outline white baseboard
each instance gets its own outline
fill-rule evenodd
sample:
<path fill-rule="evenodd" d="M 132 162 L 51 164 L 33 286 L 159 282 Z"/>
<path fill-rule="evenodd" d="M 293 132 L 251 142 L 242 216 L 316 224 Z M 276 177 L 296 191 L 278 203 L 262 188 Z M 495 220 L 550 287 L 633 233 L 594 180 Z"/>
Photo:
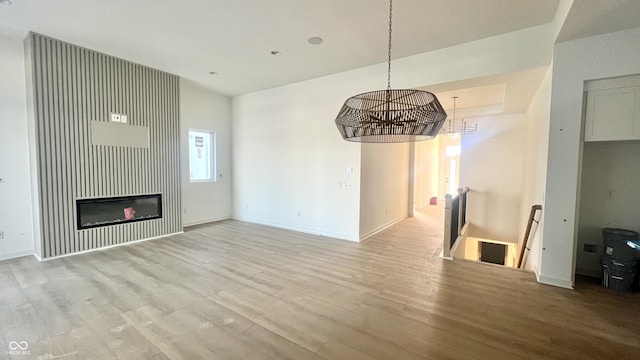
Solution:
<path fill-rule="evenodd" d="M 15 252 L 0 254 L 0 261 L 5 260 L 27 256 L 35 254 L 34 253 L 34 249 L 26 249 L 28 250 L 23 250 Z"/>
<path fill-rule="evenodd" d="M 154 240 L 176 235 L 182 234 L 185 232 L 181 231 L 174 233 L 168 234 L 155 237 L 137 240 L 108 246 L 71 253 L 43 259 L 35 254 L 33 255 L 40 261 L 47 261 L 72 256 L 94 252 L 113 248 L 128 245 L 134 244 L 151 240 Z"/>
<path fill-rule="evenodd" d="M 327 231 L 323 230 L 315 229 L 294 225 L 284 224 L 262 219 L 244 216 L 240 215 L 241 216 L 236 215 L 232 218 L 235 220 L 252 223 L 274 227 L 320 236 L 328 237 L 337 239 L 357 242 L 358 240 L 346 234 Z"/>
<path fill-rule="evenodd" d="M 525 263 L 525 265 L 523 268 L 523 270 L 533 272 L 535 275 L 537 280 L 538 279 L 540 275 L 538 266 L 526 267 L 527 263 Z"/>
<path fill-rule="evenodd" d="M 360 242 L 361 242 L 374 235 L 381 232 L 394 225 L 408 218 L 407 214 L 399 217 L 372 230 L 368 232 L 361 236 L 360 237 Z"/>
<path fill-rule="evenodd" d="M 562 279 L 540 275 L 536 273 L 537 281 L 540 283 L 544 284 L 573 290 L 573 283 L 570 281 Z"/>
<path fill-rule="evenodd" d="M 231 219 L 231 216 L 223 216 L 225 217 L 211 218 L 212 219 L 197 220 L 183 223 L 183 228 L 186 227 L 194 226 L 208 223 L 226 220 Z"/>

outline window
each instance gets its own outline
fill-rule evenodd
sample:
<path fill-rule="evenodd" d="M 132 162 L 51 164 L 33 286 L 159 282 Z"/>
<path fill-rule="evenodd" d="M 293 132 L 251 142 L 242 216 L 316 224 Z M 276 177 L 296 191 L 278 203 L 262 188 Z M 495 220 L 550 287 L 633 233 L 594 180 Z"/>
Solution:
<path fill-rule="evenodd" d="M 215 156 L 215 133 L 210 131 L 189 129 L 189 158 L 190 180 L 192 182 L 212 182 L 216 181 Z"/>

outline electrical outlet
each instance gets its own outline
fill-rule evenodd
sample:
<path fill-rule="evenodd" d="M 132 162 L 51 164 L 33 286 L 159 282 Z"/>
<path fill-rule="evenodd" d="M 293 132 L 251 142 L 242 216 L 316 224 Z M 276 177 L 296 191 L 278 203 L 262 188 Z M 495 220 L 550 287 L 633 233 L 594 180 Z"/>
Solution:
<path fill-rule="evenodd" d="M 128 121 L 128 116 L 125 114 L 121 114 L 120 117 L 120 122 L 125 123 L 129 122 Z"/>
<path fill-rule="evenodd" d="M 593 253 L 597 253 L 598 251 L 598 245 L 594 244 L 583 244 L 583 251 L 586 252 Z"/>
<path fill-rule="evenodd" d="M 112 113 L 111 114 L 111 121 L 114 122 L 121 122 L 121 116 L 120 114 Z"/>
<path fill-rule="evenodd" d="M 3 239 L 4 239 L 4 231 L 0 231 L 0 240 Z"/>

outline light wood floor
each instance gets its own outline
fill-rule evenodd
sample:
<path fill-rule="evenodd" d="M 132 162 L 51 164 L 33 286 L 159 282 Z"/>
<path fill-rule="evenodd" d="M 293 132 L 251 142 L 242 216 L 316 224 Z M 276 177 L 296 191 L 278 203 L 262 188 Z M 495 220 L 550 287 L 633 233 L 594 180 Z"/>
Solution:
<path fill-rule="evenodd" d="M 399 359 L 640 359 L 640 294 L 618 294 L 591 284 L 573 291 L 537 284 L 532 273 L 462 261 L 439 260 L 441 229 L 425 215 L 407 220 L 361 244 L 329 239 L 235 221 L 226 221 L 190 229 L 183 235 L 40 263 L 31 257 L 0 262 L 0 359 L 37 359 Z M 29 347 L 25 350 L 7 350 L 12 341 Z"/>

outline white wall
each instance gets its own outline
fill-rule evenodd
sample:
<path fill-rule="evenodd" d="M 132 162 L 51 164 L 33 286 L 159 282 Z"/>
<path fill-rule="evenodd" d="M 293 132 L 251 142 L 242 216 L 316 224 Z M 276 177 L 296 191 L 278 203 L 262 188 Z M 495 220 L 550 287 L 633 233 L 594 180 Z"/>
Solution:
<path fill-rule="evenodd" d="M 523 169 L 526 116 L 522 114 L 484 117 L 473 119 L 478 125 L 478 132 L 472 135 L 464 136 L 461 141 L 462 151 L 460 169 L 460 185 L 469 187 L 471 191 L 468 196 L 467 217 L 471 222 L 468 236 L 507 242 L 517 242 L 520 219 Z"/>
<path fill-rule="evenodd" d="M 23 34 L 14 34 L 4 30 L 0 35 L 0 56 L 1 61 L 0 72 L 0 177 L 0 230 L 4 232 L 4 239 L 0 239 L 0 260 L 15 257 L 33 254 L 34 249 L 33 236 L 33 227 L 27 132 L 26 85 L 24 63 L 23 40 Z"/>
<path fill-rule="evenodd" d="M 552 58 L 552 46 L 556 31 L 554 23 L 543 25 L 459 45 L 392 61 L 392 86 L 411 88 L 485 76 L 519 71 L 549 65 Z M 386 73 L 386 64 L 376 65 L 375 74 Z M 363 80 L 357 77 L 353 80 Z"/>
<path fill-rule="evenodd" d="M 360 199 L 360 241 L 408 217 L 409 203 L 410 151 L 412 147 L 407 143 L 400 144 L 362 144 Z"/>
<path fill-rule="evenodd" d="M 358 240 L 360 176 L 360 144 L 344 142 L 340 137 L 333 120 L 345 99 L 327 77 L 304 83 L 300 83 L 233 98 L 233 215 L 237 219 L 356 241 Z"/>
<path fill-rule="evenodd" d="M 526 141 L 523 180 L 522 202 L 519 233 L 519 240 L 521 245 L 532 206 L 538 204 L 542 206 L 544 202 L 550 115 L 552 69 L 550 66 L 530 104 L 526 114 Z M 532 233 L 529 238 L 528 247 L 530 251 L 525 255 L 524 268 L 539 273 L 543 226 L 543 218 L 540 214 L 536 216 L 540 220 L 539 224 L 532 223 Z"/>
<path fill-rule="evenodd" d="M 560 286 L 571 287 L 574 279 L 574 256 L 576 247 L 578 199 L 582 145 L 582 111 L 584 82 L 589 80 L 628 75 L 640 73 L 640 28 L 607 34 L 556 44 L 554 52 L 548 162 L 547 172 L 542 255 L 539 281 Z"/>
<path fill-rule="evenodd" d="M 235 97 L 232 102 L 233 160 L 234 183 L 233 188 L 234 218 L 353 240 L 359 239 L 360 172 L 360 145 L 341 140 L 333 121 L 343 103 L 349 96 L 376 89 L 384 89 L 386 84 L 386 63 L 371 66 L 246 95 Z M 551 61 L 552 26 L 541 26 L 396 60 L 392 63 L 392 86 L 398 88 L 412 88 L 545 66 Z M 349 188 L 338 188 L 338 183 L 351 183 Z M 353 167 L 353 174 L 346 174 L 345 167 Z"/>
<path fill-rule="evenodd" d="M 584 144 L 580 202 L 576 272 L 582 274 L 600 276 L 600 268 L 599 259 L 603 251 L 602 236 L 602 228 L 608 227 L 628 229 L 635 231 L 640 231 L 640 193 L 639 189 L 640 169 L 638 159 L 640 159 L 640 141 L 619 141 L 617 142 L 588 142 Z M 583 244 L 593 244 L 598 246 L 596 253 L 583 252 Z"/>
<path fill-rule="evenodd" d="M 419 210 L 429 205 L 431 197 L 438 197 L 439 163 L 439 142 L 440 136 L 435 139 L 415 143 L 415 160 L 414 171 L 415 177 L 414 204 L 414 208 Z"/>
<path fill-rule="evenodd" d="M 181 78 L 180 83 L 181 159 L 181 168 L 183 220 L 183 226 L 187 226 L 230 218 L 232 213 L 231 196 L 231 99 L 203 88 L 191 81 Z M 189 129 L 206 130 L 216 132 L 216 182 L 190 182 L 189 170 L 188 133 Z"/>

